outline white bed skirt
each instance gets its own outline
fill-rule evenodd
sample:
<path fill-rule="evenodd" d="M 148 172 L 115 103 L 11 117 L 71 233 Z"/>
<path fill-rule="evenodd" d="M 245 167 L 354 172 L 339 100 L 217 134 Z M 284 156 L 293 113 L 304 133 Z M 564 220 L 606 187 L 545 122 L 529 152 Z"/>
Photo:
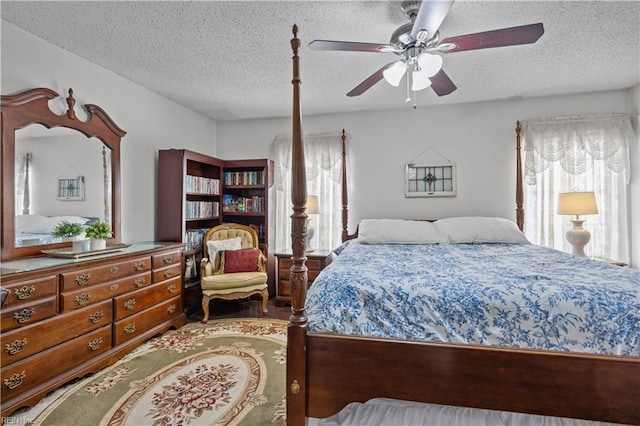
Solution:
<path fill-rule="evenodd" d="M 376 398 L 363 403 L 351 403 L 338 413 L 326 419 L 309 418 L 307 422 L 307 426 L 371 426 L 375 425 L 388 426 L 448 425 L 481 426 L 515 425 L 556 426 L 591 426 L 614 425 L 610 423 L 596 422 L 592 421 L 489 410 L 472 408 L 430 404 L 381 398 Z"/>

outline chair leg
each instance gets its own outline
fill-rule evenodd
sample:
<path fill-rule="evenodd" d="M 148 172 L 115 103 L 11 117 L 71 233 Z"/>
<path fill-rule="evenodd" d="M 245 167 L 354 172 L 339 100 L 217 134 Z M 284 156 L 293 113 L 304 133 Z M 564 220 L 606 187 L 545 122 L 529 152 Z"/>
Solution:
<path fill-rule="evenodd" d="M 264 289 L 261 293 L 262 293 L 262 305 L 263 315 L 266 315 L 268 312 L 267 307 L 268 297 L 269 297 L 268 293 L 268 289 Z"/>
<path fill-rule="evenodd" d="M 202 303 L 202 307 L 204 314 L 203 318 L 201 322 L 203 323 L 207 323 L 208 322 L 209 312 L 209 303 L 211 299 L 211 297 L 203 294 Z"/>

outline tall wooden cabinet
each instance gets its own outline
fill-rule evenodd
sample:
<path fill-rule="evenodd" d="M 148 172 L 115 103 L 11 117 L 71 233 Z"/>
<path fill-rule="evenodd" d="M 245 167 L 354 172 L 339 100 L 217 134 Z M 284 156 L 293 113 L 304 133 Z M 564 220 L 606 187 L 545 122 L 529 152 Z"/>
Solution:
<path fill-rule="evenodd" d="M 192 151 L 179 149 L 159 150 L 158 165 L 158 185 L 156 235 L 157 241 L 173 241 L 185 243 L 185 274 L 190 268 L 191 274 L 184 277 L 185 308 L 188 314 L 200 308 L 199 263 L 203 255 L 202 238 L 207 230 L 223 222 L 234 222 L 248 225 L 254 228 L 260 237 L 260 248 L 269 259 L 269 295 L 275 295 L 275 264 L 270 250 L 273 215 L 270 214 L 270 200 L 273 181 L 273 162 L 268 159 L 227 161 Z M 193 261 L 192 267 L 187 265 Z"/>
<path fill-rule="evenodd" d="M 9 291 L 1 312 L 1 402 L 3 419 L 18 408 L 32 405 L 52 390 L 74 378 L 81 377 L 111 364 L 146 340 L 173 327 L 178 328 L 186 323 L 181 294 L 182 243 L 134 243 L 123 252 L 91 256 L 84 259 L 62 259 L 43 256 L 5 261 L 0 269 L 2 286 Z"/>
<path fill-rule="evenodd" d="M 224 161 L 207 155 L 184 149 L 159 150 L 158 159 L 156 241 L 166 241 L 181 242 L 185 244 L 183 255 L 185 259 L 183 273 L 185 308 L 188 314 L 199 306 L 200 290 L 198 272 L 198 264 L 203 255 L 202 244 L 203 235 L 206 231 L 222 222 L 221 209 L 221 179 Z"/>
<path fill-rule="evenodd" d="M 243 224 L 252 227 L 258 235 L 260 243 L 260 248 L 268 259 L 269 292 L 270 296 L 274 296 L 276 292 L 275 283 L 275 263 L 272 251 L 274 246 L 274 222 L 275 216 L 270 212 L 273 184 L 273 161 L 268 159 L 225 160 L 222 187 L 223 195 L 222 210 L 223 221 Z"/>

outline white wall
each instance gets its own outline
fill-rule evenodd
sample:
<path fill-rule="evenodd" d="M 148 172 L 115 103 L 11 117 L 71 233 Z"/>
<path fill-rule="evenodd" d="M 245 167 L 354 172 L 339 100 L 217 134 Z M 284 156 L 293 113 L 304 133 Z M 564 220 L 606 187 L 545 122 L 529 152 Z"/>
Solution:
<path fill-rule="evenodd" d="M 157 153 L 159 149 L 184 148 L 207 154 L 214 155 L 216 150 L 216 122 L 171 101 L 114 73 L 39 38 L 5 21 L 1 21 L 1 94 L 10 94 L 36 87 L 50 88 L 62 95 L 61 99 L 50 103 L 53 110 L 61 114 L 66 106 L 64 98 L 69 87 L 73 88 L 76 101 L 76 111 L 80 119 L 87 119 L 80 106 L 88 103 L 95 104 L 103 108 L 118 126 L 128 132 L 122 141 L 121 162 L 122 184 L 121 192 L 122 222 L 122 238 L 124 242 L 151 240 L 155 239 L 155 212 L 157 164 Z"/>
<path fill-rule="evenodd" d="M 622 90 L 588 94 L 432 107 L 398 109 L 373 112 L 360 112 L 303 117 L 303 130 L 305 134 L 339 131 L 344 128 L 353 137 L 350 149 L 352 190 L 349 195 L 350 232 L 359 219 L 380 217 L 435 218 L 453 215 L 493 215 L 515 219 L 515 120 L 530 118 L 612 112 L 629 113 L 631 90 Z M 274 135 L 291 133 L 291 118 L 282 118 L 235 122 L 219 122 L 217 128 L 218 156 L 222 158 L 247 158 L 268 156 Z M 404 166 L 427 148 L 431 148 L 457 164 L 457 196 L 453 198 L 404 198 Z M 417 160 L 426 162 L 443 160 L 433 153 L 429 152 Z M 640 247 L 640 238 L 636 235 L 632 243 L 633 247 Z M 633 264 L 640 267 L 640 261 Z"/>

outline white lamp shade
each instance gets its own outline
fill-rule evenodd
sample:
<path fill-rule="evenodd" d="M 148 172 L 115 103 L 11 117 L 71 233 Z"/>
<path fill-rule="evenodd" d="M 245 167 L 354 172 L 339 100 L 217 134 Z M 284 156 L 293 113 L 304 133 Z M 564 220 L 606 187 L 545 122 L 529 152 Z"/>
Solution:
<path fill-rule="evenodd" d="M 306 213 L 309 214 L 319 214 L 318 197 L 317 195 L 309 195 L 307 199 L 306 208 Z"/>
<path fill-rule="evenodd" d="M 595 192 L 590 191 L 586 192 L 570 192 L 560 193 L 558 196 L 558 208 L 557 213 L 561 215 L 578 215 L 597 214 L 598 211 L 594 193 Z"/>
<path fill-rule="evenodd" d="M 417 61 L 421 71 L 428 77 L 431 77 L 438 73 L 442 67 L 443 61 L 442 57 L 438 55 L 430 54 L 425 52 L 418 56 Z"/>
<path fill-rule="evenodd" d="M 417 91 L 425 89 L 431 86 L 431 81 L 428 75 L 423 71 L 413 71 L 412 76 L 412 86 L 411 91 Z"/>
<path fill-rule="evenodd" d="M 383 76 L 386 81 L 392 86 L 397 87 L 402 79 L 406 71 L 407 65 L 404 61 L 398 61 L 388 68 L 383 71 Z"/>

